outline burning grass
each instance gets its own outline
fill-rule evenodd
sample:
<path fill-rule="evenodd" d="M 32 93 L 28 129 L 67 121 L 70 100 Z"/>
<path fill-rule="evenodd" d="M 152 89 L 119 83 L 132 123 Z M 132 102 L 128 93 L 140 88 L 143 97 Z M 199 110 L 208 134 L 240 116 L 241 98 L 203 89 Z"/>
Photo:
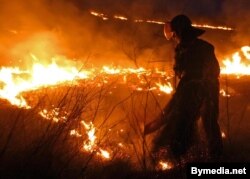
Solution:
<path fill-rule="evenodd" d="M 72 78 L 66 73 L 68 68 L 64 68 L 65 73 L 62 73 L 62 68 L 54 70 L 60 72 L 57 81 L 40 81 L 32 76 L 25 81 L 18 75 L 25 72 L 18 70 L 18 74 L 11 70 L 7 73 L 9 76 L 8 81 L 3 81 L 2 97 L 10 102 L 17 107 L 11 107 L 18 116 L 10 116 L 3 114 L 2 118 L 3 122 L 14 120 L 9 127 L 3 126 L 10 130 L 3 131 L 8 136 L 3 136 L 3 140 L 1 146 L 1 156 L 6 156 L 6 163 L 10 162 L 11 156 L 18 155 L 19 151 L 24 151 L 24 164 L 17 167 L 27 171 L 31 164 L 37 166 L 43 170 L 47 170 L 45 163 L 50 162 L 54 165 L 62 167 L 61 171 L 55 171 L 59 175 L 63 172 L 65 168 L 74 166 L 74 170 L 77 170 L 79 175 L 86 175 L 87 170 L 90 166 L 95 167 L 97 163 L 105 163 L 109 164 L 116 161 L 128 161 L 132 161 L 138 168 L 142 167 L 137 162 L 141 156 L 141 145 L 137 142 L 141 136 L 142 130 L 137 111 L 143 112 L 143 107 L 147 101 L 143 101 L 145 94 L 154 90 L 156 94 L 161 92 L 155 82 L 167 80 L 161 73 L 149 71 L 142 68 L 136 69 L 131 68 L 127 69 L 112 68 L 105 66 L 98 73 L 94 74 L 95 69 L 89 70 L 91 75 L 86 79 L 80 77 L 81 72 Z M 19 123 L 25 126 L 23 129 L 28 136 L 23 136 L 20 140 L 24 145 L 20 148 L 10 151 L 9 149 L 20 143 L 12 143 L 17 133 L 16 127 L 19 129 Z M 63 165 L 60 164 L 48 155 L 56 156 L 64 161 Z M 34 160 L 40 160 L 42 156 L 51 158 L 38 164 Z M 41 74 L 54 75 L 58 74 L 50 74 L 50 65 Z M 144 77 L 151 81 L 153 88 L 148 88 Z M 15 92 L 10 94 L 13 98 L 5 97 L 9 89 Z M 35 125 L 35 131 L 26 128 Z M 43 125 L 32 124 L 36 121 Z M 81 158 L 76 162 L 76 155 Z M 130 152 L 137 151 L 136 156 Z M 26 111 L 27 115 L 23 115 L 22 111 Z M 4 68 L 1 74 L 6 74 Z M 133 117 L 128 121 L 128 115 Z M 3 79 L 7 75 L 2 75 Z M 123 95 L 119 95 L 122 90 Z M 130 126 L 134 126 L 132 131 Z M 134 109 L 135 105 L 138 109 Z M 58 66 L 53 65 L 53 68 Z"/>
<path fill-rule="evenodd" d="M 0 167 L 6 172 L 10 171 L 22 177 L 27 175 L 34 176 L 40 175 L 46 177 L 74 177 L 85 176 L 90 178 L 104 173 L 108 176 L 116 174 L 116 170 L 124 174 L 124 176 L 132 175 L 139 176 L 138 172 L 143 171 L 149 176 L 151 171 L 160 170 L 166 171 L 179 170 L 176 166 L 167 160 L 153 161 L 150 149 L 150 139 L 146 139 L 143 133 L 144 124 L 154 119 L 167 102 L 173 89 L 171 82 L 172 78 L 164 72 L 157 69 L 149 70 L 142 68 L 127 68 L 104 66 L 100 68 L 89 68 L 85 66 L 79 69 L 72 66 L 59 66 L 56 62 L 46 65 L 34 64 L 32 69 L 23 70 L 16 68 L 2 68 L 0 75 L 2 84 L 1 95 L 2 110 L 0 114 L 2 139 L 0 146 L 0 154 L 1 160 L 5 165 Z M 222 97 L 221 104 L 221 118 L 224 140 L 231 139 L 236 128 L 232 126 L 232 118 L 228 118 L 233 111 L 233 107 L 227 111 L 226 102 L 232 99 L 234 103 L 244 102 L 243 115 L 239 117 L 239 124 L 243 122 L 249 110 L 248 100 L 249 94 L 245 87 L 240 84 L 237 78 L 229 78 L 228 74 L 221 76 Z M 249 49 L 244 47 L 241 56 L 248 60 Z M 106 169 L 114 170 L 107 174 Z M 245 82 L 249 81 L 247 76 Z M 32 59 L 36 57 L 31 55 Z"/>

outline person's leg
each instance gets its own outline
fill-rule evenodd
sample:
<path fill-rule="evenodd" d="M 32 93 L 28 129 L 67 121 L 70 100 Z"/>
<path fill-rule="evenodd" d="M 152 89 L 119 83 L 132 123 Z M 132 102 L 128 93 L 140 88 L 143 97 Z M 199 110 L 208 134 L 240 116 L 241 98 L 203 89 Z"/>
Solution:
<path fill-rule="evenodd" d="M 199 118 L 200 114 L 200 109 L 202 104 L 203 98 L 203 90 L 200 83 L 198 82 L 192 82 L 184 86 L 182 92 L 179 97 L 178 102 L 176 109 L 175 109 L 177 114 L 175 117 L 176 123 L 174 140 L 172 140 L 171 147 L 173 153 L 177 158 L 181 156 L 187 152 L 192 145 L 196 142 L 197 138 L 197 119 Z"/>
<path fill-rule="evenodd" d="M 219 109 L 219 85 L 215 85 L 208 89 L 208 94 L 204 102 L 204 110 L 202 114 L 202 117 L 204 128 L 208 142 L 209 152 L 212 158 L 213 157 L 219 157 L 222 153 L 223 146 L 220 128 L 218 123 Z"/>

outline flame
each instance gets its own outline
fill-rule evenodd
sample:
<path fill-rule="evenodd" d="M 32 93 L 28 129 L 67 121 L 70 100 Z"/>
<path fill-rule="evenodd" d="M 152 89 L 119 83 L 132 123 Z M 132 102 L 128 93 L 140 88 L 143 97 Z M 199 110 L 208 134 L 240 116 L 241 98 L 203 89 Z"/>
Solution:
<path fill-rule="evenodd" d="M 84 140 L 83 147 L 84 151 L 89 152 L 96 152 L 97 154 L 98 155 L 105 159 L 110 159 L 110 154 L 107 150 L 101 149 L 103 148 L 98 147 L 96 139 L 97 139 L 96 134 L 95 136 L 96 130 L 96 129 L 93 123 L 91 122 L 88 124 L 84 121 L 82 119 L 81 123 L 84 127 L 86 131 L 88 138 L 85 142 Z"/>
<path fill-rule="evenodd" d="M 192 26 L 196 27 L 205 28 L 212 29 L 223 30 L 230 31 L 235 30 L 233 28 L 224 26 L 214 26 L 206 24 L 201 24 L 203 25 L 199 24 L 192 24 Z"/>
<path fill-rule="evenodd" d="M 28 69 L 23 70 L 18 67 L 11 68 L 3 67 L 0 70 L 0 81 L 2 85 L 0 89 L 0 98 L 8 100 L 11 104 L 20 107 L 27 108 L 31 108 L 22 95 L 22 93 L 33 90 L 36 90 L 40 88 L 62 84 L 66 82 L 74 82 L 74 84 L 77 84 L 77 80 L 82 79 L 87 80 L 91 80 L 98 76 L 102 77 L 105 84 L 109 83 L 109 79 L 113 76 L 121 77 L 120 83 L 127 84 L 133 82 L 133 83 L 137 82 L 137 84 L 128 85 L 135 90 L 140 91 L 152 91 L 157 90 L 165 93 L 170 94 L 173 89 L 170 83 L 165 84 L 155 83 L 153 80 L 151 87 L 149 88 L 145 79 L 145 77 L 153 78 L 151 76 L 166 79 L 166 72 L 162 71 L 158 69 L 148 70 L 142 67 L 136 68 L 127 68 L 107 66 L 107 65 L 100 68 L 92 68 L 86 69 L 79 71 L 73 64 L 69 65 L 60 66 L 56 63 L 57 59 L 55 58 L 52 63 L 47 65 L 40 63 L 35 63 Z M 40 115 L 46 119 L 51 118 L 51 113 L 49 118 L 48 115 L 45 111 L 41 111 Z M 36 61 L 40 61 L 35 55 L 31 54 L 32 59 Z M 101 84 L 97 84 L 97 86 L 101 87 Z"/>
<path fill-rule="evenodd" d="M 26 106 L 25 107 L 29 108 L 26 101 L 25 100 L 22 96 L 19 96 L 19 93 L 25 89 L 25 86 L 21 85 L 20 84 L 19 88 L 16 88 L 16 83 L 20 83 L 18 81 L 14 81 L 13 76 L 17 74 L 21 74 L 24 73 L 17 68 L 6 68 L 4 67 L 0 69 L 0 80 L 3 84 L 3 88 L 0 91 L 0 98 L 6 99 L 11 102 L 12 105 L 16 105 L 22 107 Z"/>
<path fill-rule="evenodd" d="M 167 94 L 169 94 L 173 91 L 173 87 L 172 87 L 171 83 L 168 82 L 167 84 L 156 83 L 156 84 L 159 88 L 159 90 Z"/>
<path fill-rule="evenodd" d="M 250 60 L 250 46 L 243 46 L 241 49 L 245 57 L 249 60 Z"/>
<path fill-rule="evenodd" d="M 129 19 L 128 18 L 124 16 L 114 15 L 115 20 L 116 19 L 123 20 L 125 21 Z"/>
<path fill-rule="evenodd" d="M 137 19 L 135 20 L 134 21 L 134 22 L 139 23 L 143 23 L 145 21 L 141 19 Z"/>
<path fill-rule="evenodd" d="M 67 112 L 61 112 L 59 108 L 53 108 L 49 110 L 45 109 L 41 110 L 39 113 L 39 115 L 45 119 L 49 120 L 53 120 L 51 121 L 58 123 L 56 122 L 66 121 L 68 114 Z"/>
<path fill-rule="evenodd" d="M 223 88 L 222 90 L 221 88 L 220 93 L 223 97 L 230 97 L 230 94 L 227 94 L 225 90 Z"/>
<path fill-rule="evenodd" d="M 32 107 L 30 106 L 22 95 L 23 92 L 25 92 L 38 89 L 43 87 L 61 84 L 67 82 L 72 81 L 76 82 L 76 80 L 81 79 L 92 79 L 96 76 L 101 74 L 103 78 L 103 83 L 109 83 L 109 77 L 106 75 L 116 75 L 122 78 L 121 82 L 125 84 L 131 82 L 129 81 L 130 75 L 136 74 L 133 78 L 137 77 L 139 81 L 136 85 L 131 85 L 135 90 L 140 91 L 149 91 L 158 90 L 164 93 L 169 94 L 173 91 L 173 88 L 169 82 L 165 84 L 158 83 L 152 84 L 150 88 L 144 86 L 147 84 L 142 75 L 148 76 L 157 75 L 161 78 L 166 78 L 166 72 L 157 69 L 151 70 L 144 69 L 143 67 L 135 68 L 125 68 L 108 66 L 104 66 L 100 69 L 92 68 L 79 71 L 74 65 L 59 66 L 56 62 L 58 60 L 54 58 L 52 63 L 46 65 L 38 62 L 33 64 L 30 69 L 21 69 L 18 67 L 4 67 L 0 68 L 0 80 L 1 84 L 0 93 L 0 98 L 8 100 L 11 104 L 20 107 L 27 108 L 27 109 Z M 250 75 L 250 64 L 246 63 L 250 61 L 250 46 L 243 46 L 240 51 L 233 54 L 231 61 L 229 58 L 223 61 L 224 66 L 220 68 L 222 74 Z M 36 61 L 40 61 L 36 56 L 31 54 L 31 57 Z M 43 111 L 39 113 L 47 118 L 45 113 Z M 227 95 L 222 89 L 221 93 L 223 96 Z"/>
<path fill-rule="evenodd" d="M 121 73 L 121 70 L 116 68 L 111 68 L 107 66 L 103 66 L 103 71 L 108 74 L 117 74 Z"/>
<path fill-rule="evenodd" d="M 168 170 L 173 168 L 173 166 L 170 162 L 164 161 L 160 160 L 162 161 L 159 161 L 158 166 L 159 164 L 159 169 L 162 170 Z"/>
<path fill-rule="evenodd" d="M 127 74 L 125 75 L 134 74 L 140 75 L 144 74 L 147 75 L 151 74 L 151 70 L 146 70 L 146 69 L 142 67 L 136 68 L 129 68 L 115 67 L 103 66 L 102 68 L 102 72 L 108 74 L 114 75 L 117 74 L 123 75 Z M 163 73 L 160 71 L 156 71 L 156 73 Z"/>
<path fill-rule="evenodd" d="M 225 131 L 224 133 L 222 130 L 221 135 L 222 138 L 226 138 L 226 136 Z"/>
<path fill-rule="evenodd" d="M 84 126 L 85 127 L 88 138 L 88 140 L 84 142 L 84 143 L 83 147 L 85 151 L 92 152 L 93 152 L 96 145 L 95 127 L 94 126 L 92 122 L 91 122 L 88 124 L 86 123 L 82 120 L 81 122 Z"/>
<path fill-rule="evenodd" d="M 205 24 L 192 24 L 192 26 L 197 27 L 211 29 L 218 30 L 233 31 L 234 29 L 230 27 L 222 26 L 216 26 Z M 148 19 L 145 20 L 141 19 L 134 19 L 136 20 L 132 20 L 136 23 L 149 23 L 162 25 L 166 23 L 163 21 Z M 95 11 L 90 11 L 90 15 L 91 14 L 94 16 L 102 18 L 103 20 L 107 20 L 109 19 L 108 16 L 102 13 Z M 128 19 L 127 17 L 119 15 L 114 15 L 113 17 L 114 19 L 118 19 L 123 21 L 127 21 Z"/>
<path fill-rule="evenodd" d="M 52 63 L 48 65 L 44 65 L 39 63 L 35 63 L 30 70 L 21 70 L 19 67 L 11 68 L 2 67 L 0 70 L 0 80 L 3 84 L 3 86 L 0 90 L 0 98 L 8 100 L 11 104 L 19 107 L 30 108 L 30 107 L 25 100 L 21 95 L 21 93 L 32 90 L 47 86 L 55 85 L 76 79 L 84 79 L 88 78 L 91 72 L 84 71 L 80 72 L 77 68 L 71 66 L 67 67 L 58 66 L 56 62 L 52 62 Z M 30 76 L 27 78 L 21 77 L 26 75 Z"/>
<path fill-rule="evenodd" d="M 119 148 L 120 147 L 124 147 L 123 143 L 119 142 L 121 143 L 118 143 Z"/>
<path fill-rule="evenodd" d="M 165 24 L 165 22 L 153 20 L 147 20 L 144 22 L 155 24 Z"/>
<path fill-rule="evenodd" d="M 72 136 L 81 137 L 83 136 L 76 130 L 74 129 L 70 131 L 70 135 Z"/>
<path fill-rule="evenodd" d="M 90 14 L 94 16 L 102 18 L 104 20 L 108 20 L 108 19 L 105 15 L 105 14 L 94 11 L 90 11 Z"/>
<path fill-rule="evenodd" d="M 250 75 L 250 64 L 244 63 L 243 60 L 247 60 L 250 62 L 249 59 L 250 61 L 250 46 L 243 46 L 241 49 L 241 51 L 238 51 L 233 54 L 231 59 L 229 58 L 223 60 L 224 67 L 221 68 L 221 73 L 224 74 L 228 74 L 245 75 Z"/>
<path fill-rule="evenodd" d="M 100 152 L 97 153 L 102 156 L 102 157 L 106 159 L 110 159 L 110 153 L 108 151 L 101 149 L 100 148 Z"/>

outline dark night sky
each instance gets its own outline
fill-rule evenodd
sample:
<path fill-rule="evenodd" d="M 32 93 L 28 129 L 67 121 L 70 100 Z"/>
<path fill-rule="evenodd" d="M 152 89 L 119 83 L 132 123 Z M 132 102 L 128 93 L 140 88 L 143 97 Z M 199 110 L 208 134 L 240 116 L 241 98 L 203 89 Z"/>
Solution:
<path fill-rule="evenodd" d="M 240 19 L 244 16 L 249 15 L 250 1 L 248 0 L 80 0 L 74 0 L 78 6 L 96 9 L 100 10 L 107 13 L 120 13 L 124 15 L 131 16 L 137 16 L 151 18 L 162 18 L 167 19 L 171 18 L 177 14 L 182 13 L 186 14 L 197 21 L 204 21 L 202 20 L 211 21 L 217 23 L 222 23 L 226 21 L 230 21 L 233 19 Z"/>
<path fill-rule="evenodd" d="M 87 53 L 93 49 L 101 54 L 105 51 L 109 50 L 113 52 L 118 47 L 117 43 L 124 39 L 126 35 L 133 40 L 131 34 L 135 28 L 140 32 L 137 37 L 137 41 L 156 47 L 159 45 L 154 43 L 156 38 L 163 38 L 162 33 L 162 29 L 157 25 L 147 25 L 135 26 L 132 24 L 115 21 L 111 22 L 109 21 L 101 22 L 96 18 L 89 15 L 89 10 L 96 10 L 104 13 L 111 17 L 115 14 L 127 16 L 130 19 L 140 18 L 145 19 L 168 20 L 178 14 L 183 13 L 189 16 L 194 23 L 229 26 L 238 29 L 230 34 L 230 38 L 226 34 L 226 38 L 232 40 L 236 47 L 243 45 L 249 44 L 250 40 L 250 21 L 248 20 L 250 16 L 250 0 L 59 0 L 24 0 L 0 0 L 0 28 L 1 32 L 0 37 L 1 42 L 0 49 L 5 54 L 11 46 L 16 45 L 16 42 L 27 38 L 32 34 L 44 30 L 56 31 L 62 45 L 67 49 L 62 52 L 74 56 L 76 52 L 80 55 Z M 16 35 L 10 33 L 8 29 L 13 29 L 25 33 L 25 35 L 20 33 Z M 221 40 L 223 47 L 227 48 L 229 47 L 224 45 L 224 40 Z M 11 34 L 12 40 L 6 35 Z M 214 40 L 218 41 L 217 37 L 213 36 Z M 121 35 L 123 29 L 125 36 Z M 219 31 L 217 33 L 226 33 Z M 209 40 L 213 40 L 211 37 Z M 91 43 L 91 47 L 88 45 Z"/>
<path fill-rule="evenodd" d="M 196 16 L 212 17 L 219 14 L 222 10 L 223 0 L 218 0 L 214 1 L 208 0 L 173 0 L 175 1 L 169 0 L 115 0 L 117 1 L 111 0 L 93 0 L 84 2 L 88 5 L 87 6 L 95 8 L 102 9 L 105 11 L 109 10 L 110 11 L 115 11 L 123 13 L 131 14 L 154 15 L 172 15 L 175 13 L 186 13 L 191 15 Z"/>

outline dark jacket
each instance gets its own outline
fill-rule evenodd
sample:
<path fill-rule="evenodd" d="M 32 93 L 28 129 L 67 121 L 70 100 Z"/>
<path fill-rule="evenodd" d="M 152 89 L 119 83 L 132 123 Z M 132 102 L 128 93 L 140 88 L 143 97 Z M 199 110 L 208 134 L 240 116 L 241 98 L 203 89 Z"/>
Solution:
<path fill-rule="evenodd" d="M 219 83 L 218 79 L 220 72 L 219 65 L 214 53 L 214 47 L 209 43 L 201 39 L 193 38 L 193 40 L 186 41 L 187 43 L 181 42 L 176 48 L 175 64 L 174 69 L 176 74 L 179 76 L 180 80 L 175 93 L 164 110 L 163 120 L 165 121 L 165 126 L 156 138 L 154 142 L 154 151 L 158 151 L 163 147 L 169 146 L 175 157 L 178 157 L 185 153 L 196 140 L 197 129 L 196 122 L 201 115 L 204 126 L 210 147 L 212 152 L 220 150 L 222 145 L 219 126 L 217 122 L 219 109 L 218 103 L 219 93 Z"/>
<path fill-rule="evenodd" d="M 187 43 L 181 43 L 176 47 L 175 52 L 175 64 L 174 69 L 176 74 L 182 79 L 182 78 L 186 80 L 202 80 L 207 79 L 209 80 L 218 79 L 220 72 L 219 64 L 214 53 L 214 47 L 209 43 L 203 40 L 197 38 Z"/>

